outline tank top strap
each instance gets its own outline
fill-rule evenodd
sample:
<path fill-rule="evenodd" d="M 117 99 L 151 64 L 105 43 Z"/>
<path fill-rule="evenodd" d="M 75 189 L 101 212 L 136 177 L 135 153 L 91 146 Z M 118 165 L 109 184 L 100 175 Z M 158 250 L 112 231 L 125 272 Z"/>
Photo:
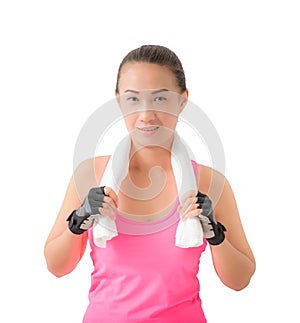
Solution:
<path fill-rule="evenodd" d="M 192 160 L 191 161 L 192 165 L 196 179 L 197 183 L 198 181 L 198 163 L 196 161 Z"/>

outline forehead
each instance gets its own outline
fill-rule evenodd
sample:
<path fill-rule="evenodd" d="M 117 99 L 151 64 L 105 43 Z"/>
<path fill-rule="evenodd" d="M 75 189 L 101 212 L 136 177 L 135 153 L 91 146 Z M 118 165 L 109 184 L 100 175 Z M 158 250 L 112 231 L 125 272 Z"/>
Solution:
<path fill-rule="evenodd" d="M 124 93 L 127 89 L 133 89 L 138 91 L 152 89 L 167 89 L 171 91 L 177 92 L 178 90 L 176 78 L 172 71 L 168 67 L 159 65 L 158 64 L 138 62 L 129 62 L 124 65 L 121 70 L 119 82 L 119 89 L 120 93 Z"/>

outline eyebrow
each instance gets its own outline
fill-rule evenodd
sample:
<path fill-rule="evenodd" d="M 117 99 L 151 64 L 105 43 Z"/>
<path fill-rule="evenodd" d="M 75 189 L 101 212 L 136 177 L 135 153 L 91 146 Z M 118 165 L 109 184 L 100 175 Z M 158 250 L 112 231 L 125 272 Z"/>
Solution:
<path fill-rule="evenodd" d="M 151 93 L 153 94 L 157 94 L 157 93 L 169 91 L 168 89 L 158 89 L 160 90 L 156 90 Z"/>
<path fill-rule="evenodd" d="M 154 91 L 153 90 L 152 94 L 156 94 L 161 92 L 170 91 L 167 89 L 159 89 Z M 126 93 L 130 92 L 138 94 L 140 92 L 135 90 L 129 89 L 128 89 L 125 91 L 123 92 Z"/>

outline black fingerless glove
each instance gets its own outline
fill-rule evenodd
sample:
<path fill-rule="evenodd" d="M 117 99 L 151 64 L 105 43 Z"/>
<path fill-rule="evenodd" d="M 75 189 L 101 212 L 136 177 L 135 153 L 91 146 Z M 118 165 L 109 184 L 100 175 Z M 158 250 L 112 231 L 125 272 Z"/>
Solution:
<path fill-rule="evenodd" d="M 218 245 L 224 242 L 226 229 L 222 223 L 217 222 L 215 218 L 211 200 L 208 196 L 198 191 L 197 196 L 197 204 L 199 204 L 198 208 L 203 210 L 199 217 L 202 225 L 204 236 L 210 245 Z"/>
<path fill-rule="evenodd" d="M 95 215 L 99 214 L 99 207 L 103 207 L 102 206 L 104 202 L 104 198 L 106 195 L 104 191 L 104 186 L 100 187 L 91 188 L 87 196 L 84 200 L 82 205 L 79 209 L 75 210 L 71 213 L 67 219 L 69 228 L 71 232 L 78 235 L 83 233 L 89 229 L 93 225 L 94 221 Z"/>

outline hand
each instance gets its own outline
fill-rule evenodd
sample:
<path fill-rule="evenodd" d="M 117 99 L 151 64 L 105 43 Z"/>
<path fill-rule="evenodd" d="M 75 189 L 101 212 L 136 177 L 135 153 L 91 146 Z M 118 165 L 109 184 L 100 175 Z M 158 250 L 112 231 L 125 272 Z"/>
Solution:
<path fill-rule="evenodd" d="M 219 245 L 224 241 L 226 228 L 219 222 L 217 222 L 215 218 L 211 200 L 208 196 L 198 191 L 196 198 L 197 197 L 196 205 L 197 204 L 197 208 L 202 210 L 199 216 L 202 225 L 204 236 L 208 242 L 212 245 Z"/>
<path fill-rule="evenodd" d="M 198 192 L 196 196 L 186 196 L 183 205 L 178 208 L 178 210 L 181 216 L 183 221 L 189 218 L 193 217 L 198 216 L 201 222 L 202 227 L 204 236 L 208 242 L 212 245 L 217 245 L 223 242 L 225 238 L 225 234 L 226 228 L 220 223 L 216 221 L 213 210 L 212 203 L 208 196 L 200 192 Z"/>
<path fill-rule="evenodd" d="M 117 196 L 113 190 L 104 186 L 103 186 L 90 189 L 89 193 L 82 203 L 81 207 L 73 211 L 67 219 L 69 228 L 72 233 L 77 234 L 82 234 L 92 226 L 94 222 L 95 218 L 98 214 L 110 216 L 114 219 L 115 216 L 114 211 L 117 206 Z"/>

